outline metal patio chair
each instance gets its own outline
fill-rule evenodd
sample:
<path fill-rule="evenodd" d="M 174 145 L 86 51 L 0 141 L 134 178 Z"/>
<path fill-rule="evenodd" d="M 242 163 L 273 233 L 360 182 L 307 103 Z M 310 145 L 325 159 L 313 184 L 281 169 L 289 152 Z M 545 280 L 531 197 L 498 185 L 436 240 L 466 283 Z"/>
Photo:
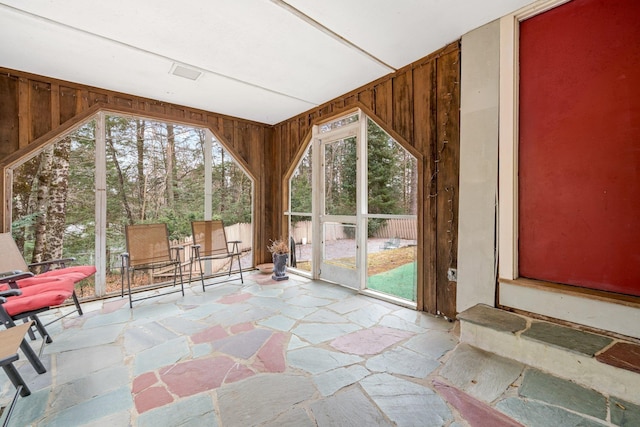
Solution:
<path fill-rule="evenodd" d="M 229 278 L 231 275 L 234 256 L 237 259 L 241 283 L 243 283 L 242 269 L 240 260 L 241 252 L 239 245 L 242 242 L 238 240 L 231 241 L 227 241 L 223 220 L 204 220 L 191 222 L 193 237 L 192 253 L 189 272 L 189 282 L 191 281 L 193 269 L 194 261 L 198 263 L 203 291 L 205 291 L 203 260 L 219 260 L 230 259 L 228 274 Z M 222 283 L 229 280 L 224 280 L 208 284 L 210 285 Z M 233 246 L 229 250 L 229 245 Z"/>
<path fill-rule="evenodd" d="M 163 223 L 152 223 L 150 224 L 143 224 L 129 225 L 125 227 L 126 242 L 127 252 L 122 254 L 121 281 L 121 296 L 124 297 L 124 283 L 126 278 L 130 308 L 134 307 L 132 302 L 179 292 L 184 296 L 184 289 L 180 251 L 183 247 L 170 247 L 167 225 Z M 173 272 L 173 284 L 175 288 L 179 275 L 180 289 L 139 298 L 134 300 L 131 293 L 131 280 L 136 271 L 143 270 L 151 270 L 152 275 L 160 269 L 165 273 Z"/>

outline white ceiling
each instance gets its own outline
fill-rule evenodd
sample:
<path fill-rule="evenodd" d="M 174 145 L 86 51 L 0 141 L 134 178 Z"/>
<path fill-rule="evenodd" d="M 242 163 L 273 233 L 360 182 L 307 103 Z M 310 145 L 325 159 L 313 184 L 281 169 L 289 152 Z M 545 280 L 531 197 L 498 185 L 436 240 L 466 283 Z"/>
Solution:
<path fill-rule="evenodd" d="M 278 123 L 394 71 L 454 41 L 467 32 L 532 2 L 528 0 L 150 0 L 0 0 L 0 66 L 270 124 Z M 200 71 L 202 75 L 195 81 L 170 74 L 174 64 Z"/>

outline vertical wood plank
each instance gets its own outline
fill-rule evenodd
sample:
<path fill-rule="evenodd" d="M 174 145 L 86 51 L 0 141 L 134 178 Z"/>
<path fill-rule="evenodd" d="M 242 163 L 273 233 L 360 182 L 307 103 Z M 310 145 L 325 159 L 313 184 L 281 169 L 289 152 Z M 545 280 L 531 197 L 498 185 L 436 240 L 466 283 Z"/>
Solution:
<path fill-rule="evenodd" d="M 392 125 L 393 98 L 392 91 L 393 88 L 391 80 L 387 80 L 381 83 L 380 83 L 374 87 L 374 106 L 376 115 L 386 123 Z"/>
<path fill-rule="evenodd" d="M 437 192 L 437 304 L 439 312 L 450 318 L 455 318 L 456 312 L 456 283 L 447 279 L 447 269 L 457 267 L 458 182 L 459 172 L 459 107 L 460 103 L 459 86 L 459 52 L 452 52 L 440 57 L 437 62 L 437 94 L 438 98 L 437 131 L 436 147 L 438 151 Z"/>
<path fill-rule="evenodd" d="M 64 123 L 69 120 L 73 118 L 77 113 L 77 104 L 76 100 L 77 96 L 77 92 L 75 89 L 63 86 L 59 86 L 59 97 L 60 119 L 60 124 Z"/>
<path fill-rule="evenodd" d="M 0 102 L 0 123 L 3 123 L 0 127 L 0 158 L 1 158 L 15 151 L 19 148 L 19 131 L 20 121 L 18 94 L 18 88 L 19 84 L 17 79 L 8 75 L 0 75 L 0 98 L 3 102 Z"/>
<path fill-rule="evenodd" d="M 30 141 L 43 135 L 52 129 L 52 105 L 50 92 L 51 88 L 50 84 L 38 81 L 31 81 L 30 86 L 29 104 L 30 118 Z"/>
<path fill-rule="evenodd" d="M 392 109 L 393 121 L 393 129 L 403 137 L 406 141 L 413 141 L 413 92 L 412 69 L 406 71 L 398 74 L 392 79 L 392 99 L 393 105 Z"/>
<path fill-rule="evenodd" d="M 28 80 L 24 79 L 19 79 L 18 100 L 18 107 L 19 129 L 19 138 L 18 147 L 19 149 L 27 146 L 32 139 L 30 129 L 30 103 L 29 99 L 30 95 L 30 84 Z"/>
<path fill-rule="evenodd" d="M 423 154 L 423 160 L 421 166 L 422 171 L 419 191 L 420 195 L 421 207 L 419 226 L 419 232 L 422 236 L 423 252 L 421 259 L 423 263 L 423 274 L 418 284 L 418 293 L 422 295 L 421 301 L 423 310 L 435 314 L 437 310 L 436 297 L 436 231 L 436 207 L 434 194 L 437 192 L 435 174 L 434 150 L 436 131 L 435 133 L 436 122 L 435 61 L 431 61 L 413 70 L 414 132 L 414 147 Z"/>

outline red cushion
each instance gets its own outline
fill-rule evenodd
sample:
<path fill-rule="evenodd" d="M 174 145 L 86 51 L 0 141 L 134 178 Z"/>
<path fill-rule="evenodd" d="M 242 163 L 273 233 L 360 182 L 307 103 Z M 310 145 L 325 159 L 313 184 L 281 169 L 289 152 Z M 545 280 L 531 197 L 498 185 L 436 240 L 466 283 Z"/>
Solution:
<path fill-rule="evenodd" d="M 73 280 L 63 277 L 45 277 L 35 276 L 15 281 L 20 289 L 28 287 L 48 285 L 54 283 L 62 281 L 67 282 L 71 281 L 73 284 Z M 10 289 L 7 283 L 0 285 L 0 291 Z"/>
<path fill-rule="evenodd" d="M 50 280 L 56 278 L 60 278 L 69 279 L 76 283 L 92 275 L 96 272 L 95 266 L 73 266 L 60 269 L 54 270 L 39 274 L 31 278 L 22 279 L 17 281 L 18 287 L 21 288 L 41 283 L 41 280 Z"/>
<path fill-rule="evenodd" d="M 33 285 L 22 290 L 22 295 L 16 296 L 8 297 L 6 302 L 2 305 L 10 316 L 62 304 L 68 298 L 72 295 L 74 284 L 68 280 L 59 280 L 40 285 Z"/>

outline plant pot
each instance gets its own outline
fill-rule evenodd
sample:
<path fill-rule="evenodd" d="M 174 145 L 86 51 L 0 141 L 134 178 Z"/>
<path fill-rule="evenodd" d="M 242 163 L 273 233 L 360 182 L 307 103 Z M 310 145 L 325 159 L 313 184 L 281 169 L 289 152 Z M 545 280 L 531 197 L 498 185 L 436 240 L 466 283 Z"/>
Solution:
<path fill-rule="evenodd" d="M 273 253 L 272 256 L 274 266 L 273 271 L 272 279 L 278 281 L 287 280 L 288 276 L 286 274 L 286 270 L 288 257 L 287 253 L 283 254 L 279 254 Z"/>

